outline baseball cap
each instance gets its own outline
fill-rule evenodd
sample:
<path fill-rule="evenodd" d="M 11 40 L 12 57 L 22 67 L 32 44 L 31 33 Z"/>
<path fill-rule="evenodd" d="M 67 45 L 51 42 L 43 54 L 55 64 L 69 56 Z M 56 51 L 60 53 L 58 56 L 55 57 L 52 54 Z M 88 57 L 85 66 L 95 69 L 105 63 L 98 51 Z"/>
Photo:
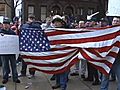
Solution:
<path fill-rule="evenodd" d="M 56 21 L 60 22 L 64 22 L 63 18 L 59 15 L 57 15 L 53 16 L 52 24 L 53 23 Z"/>
<path fill-rule="evenodd" d="M 10 24 L 10 19 L 8 17 L 4 17 L 3 22 L 3 24 Z"/>

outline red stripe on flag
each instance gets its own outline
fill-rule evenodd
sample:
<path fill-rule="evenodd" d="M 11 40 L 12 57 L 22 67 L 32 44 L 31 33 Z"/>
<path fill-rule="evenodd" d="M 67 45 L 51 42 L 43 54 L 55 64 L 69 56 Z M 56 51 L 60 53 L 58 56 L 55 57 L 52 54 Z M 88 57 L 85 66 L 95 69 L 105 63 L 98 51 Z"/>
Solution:
<path fill-rule="evenodd" d="M 71 67 L 79 61 L 79 60 L 80 59 L 76 58 L 71 61 L 73 62 L 69 62 L 71 63 L 67 66 L 61 69 L 57 70 L 53 71 L 55 70 L 44 70 L 35 68 L 31 68 L 33 69 L 44 72 L 44 73 L 53 74 L 57 74 L 65 72 L 70 70 L 70 66 Z"/>
<path fill-rule="evenodd" d="M 52 41 L 51 39 L 50 43 L 51 45 L 64 44 L 77 44 L 91 42 L 96 42 L 108 40 L 112 39 L 119 35 L 120 35 L 120 32 L 119 31 L 117 32 L 105 35 L 94 37 L 87 38 L 79 39 L 81 38 L 76 39 L 70 38 L 72 39 L 66 39 L 58 40 L 54 40 Z M 66 34 L 65 38 L 67 36 Z"/>
<path fill-rule="evenodd" d="M 61 54 L 61 53 L 56 55 L 44 56 L 30 56 L 22 55 L 23 58 L 26 59 L 39 60 L 37 61 L 42 60 L 50 60 L 64 57 L 76 51 L 75 49 L 74 51 L 72 51 L 68 53 Z M 77 51 L 76 55 L 78 53 Z"/>
<path fill-rule="evenodd" d="M 103 63 L 110 67 L 111 67 L 112 63 L 111 63 L 104 59 L 104 58 L 100 60 L 94 59 L 92 58 L 81 49 L 80 51 L 83 57 L 87 60 L 94 62 L 98 62 Z"/>
<path fill-rule="evenodd" d="M 59 67 L 65 64 L 66 63 L 70 60 L 71 60 L 73 56 L 75 56 L 78 52 L 75 53 L 75 54 L 64 61 L 62 62 L 54 63 L 44 64 L 38 63 L 34 63 L 34 59 L 33 62 L 27 62 L 27 64 L 29 64 L 42 67 Z"/>

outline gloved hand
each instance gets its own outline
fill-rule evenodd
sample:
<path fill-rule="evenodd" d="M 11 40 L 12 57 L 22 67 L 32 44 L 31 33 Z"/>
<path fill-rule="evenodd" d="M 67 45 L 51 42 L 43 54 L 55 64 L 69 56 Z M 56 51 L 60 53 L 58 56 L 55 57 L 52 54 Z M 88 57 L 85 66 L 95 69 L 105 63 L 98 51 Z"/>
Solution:
<path fill-rule="evenodd" d="M 0 33 L 1 36 L 4 36 L 4 33 Z"/>

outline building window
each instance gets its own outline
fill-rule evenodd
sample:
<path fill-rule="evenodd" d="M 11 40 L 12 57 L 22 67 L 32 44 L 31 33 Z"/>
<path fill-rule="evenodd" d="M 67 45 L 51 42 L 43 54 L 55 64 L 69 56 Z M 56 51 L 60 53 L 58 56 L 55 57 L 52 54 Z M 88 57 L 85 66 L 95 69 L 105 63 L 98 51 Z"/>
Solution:
<path fill-rule="evenodd" d="M 44 21 L 46 20 L 47 11 L 47 7 L 45 6 L 41 6 L 41 20 Z"/>
<path fill-rule="evenodd" d="M 35 10 L 35 7 L 33 6 L 28 6 L 28 15 L 33 14 L 34 14 Z"/>
<path fill-rule="evenodd" d="M 84 11 L 84 9 L 82 8 L 78 8 L 77 13 L 79 15 L 83 15 Z"/>
<path fill-rule="evenodd" d="M 5 14 L 5 4 L 0 4 L 0 16 L 4 16 Z"/>
<path fill-rule="evenodd" d="M 88 11 L 88 15 L 89 15 L 93 14 L 94 10 L 93 8 L 89 8 Z"/>
<path fill-rule="evenodd" d="M 0 11 L 5 11 L 5 4 L 0 4 Z"/>

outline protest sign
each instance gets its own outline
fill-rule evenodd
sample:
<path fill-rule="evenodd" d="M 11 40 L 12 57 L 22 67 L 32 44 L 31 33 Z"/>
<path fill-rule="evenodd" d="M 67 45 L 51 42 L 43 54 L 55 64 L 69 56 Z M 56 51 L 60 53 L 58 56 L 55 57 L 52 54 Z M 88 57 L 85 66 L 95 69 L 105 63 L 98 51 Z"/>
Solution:
<path fill-rule="evenodd" d="M 109 0 L 108 5 L 108 11 L 106 15 L 109 16 L 120 16 L 120 0 Z"/>
<path fill-rule="evenodd" d="M 3 35 L 5 36 L 0 35 L 0 54 L 19 54 L 19 39 L 17 35 Z"/>

